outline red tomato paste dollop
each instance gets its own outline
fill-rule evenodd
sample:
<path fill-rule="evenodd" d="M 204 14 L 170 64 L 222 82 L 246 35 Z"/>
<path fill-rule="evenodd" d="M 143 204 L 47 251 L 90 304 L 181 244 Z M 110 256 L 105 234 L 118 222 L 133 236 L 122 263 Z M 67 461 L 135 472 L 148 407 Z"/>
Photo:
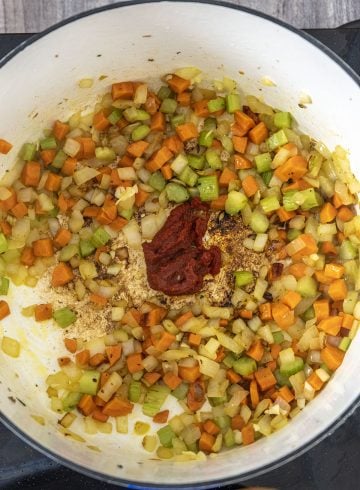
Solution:
<path fill-rule="evenodd" d="M 208 274 L 215 275 L 219 273 L 221 265 L 221 252 L 218 247 L 212 246 L 207 250 L 203 245 L 203 237 L 206 231 L 210 214 L 208 206 L 196 198 L 191 201 L 180 205 L 173 209 L 164 225 L 156 234 L 151 242 L 143 244 L 143 247 L 147 269 L 147 276 L 150 287 L 171 296 L 197 293 L 202 288 L 204 276 Z"/>

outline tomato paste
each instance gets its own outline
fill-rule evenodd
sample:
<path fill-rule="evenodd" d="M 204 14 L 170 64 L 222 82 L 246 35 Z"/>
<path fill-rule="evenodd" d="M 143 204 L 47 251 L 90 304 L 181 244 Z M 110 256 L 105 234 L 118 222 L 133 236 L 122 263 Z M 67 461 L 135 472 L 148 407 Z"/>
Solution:
<path fill-rule="evenodd" d="M 150 287 L 171 296 L 197 293 L 202 288 L 204 276 L 208 274 L 215 275 L 219 273 L 221 265 L 221 252 L 218 247 L 212 246 L 207 250 L 203 245 L 203 237 L 206 231 L 210 214 L 208 206 L 196 198 L 191 201 L 180 205 L 173 209 L 164 225 L 153 238 L 152 242 L 143 244 L 143 247 L 147 269 L 147 276 Z"/>

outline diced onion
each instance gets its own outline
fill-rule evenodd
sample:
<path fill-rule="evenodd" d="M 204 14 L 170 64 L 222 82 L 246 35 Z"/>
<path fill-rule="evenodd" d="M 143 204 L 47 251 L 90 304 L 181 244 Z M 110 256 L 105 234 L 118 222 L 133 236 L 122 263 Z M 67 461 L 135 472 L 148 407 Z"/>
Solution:
<path fill-rule="evenodd" d="M 130 247 L 135 249 L 139 249 L 141 248 L 142 240 L 138 224 L 135 220 L 131 220 L 126 226 L 122 228 L 122 231 L 125 236 L 126 239 L 129 246 Z"/>
<path fill-rule="evenodd" d="M 73 178 L 75 182 L 78 186 L 80 186 L 96 177 L 99 173 L 98 171 L 93 168 L 85 166 L 79 170 L 74 173 Z"/>

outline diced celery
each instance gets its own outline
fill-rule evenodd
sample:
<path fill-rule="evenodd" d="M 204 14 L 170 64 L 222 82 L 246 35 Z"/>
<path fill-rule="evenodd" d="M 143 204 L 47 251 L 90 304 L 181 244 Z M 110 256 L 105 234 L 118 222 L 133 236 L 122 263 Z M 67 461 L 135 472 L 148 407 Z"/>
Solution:
<path fill-rule="evenodd" d="M 233 215 L 238 214 L 246 205 L 248 201 L 247 197 L 241 192 L 233 190 L 229 192 L 225 203 L 225 210 L 228 214 Z"/>
<path fill-rule="evenodd" d="M 221 161 L 220 157 L 218 153 L 215 149 L 211 148 L 207 149 L 205 154 L 206 160 L 210 167 L 210 168 L 217 169 L 222 169 L 223 165 Z"/>
<path fill-rule="evenodd" d="M 223 362 L 228 368 L 232 368 L 233 365 L 236 359 L 235 358 L 233 355 L 234 354 L 228 353 L 223 360 Z"/>
<path fill-rule="evenodd" d="M 230 448 L 234 446 L 235 444 L 235 439 L 233 430 L 230 428 L 225 432 L 224 437 L 224 443 L 225 447 Z"/>
<path fill-rule="evenodd" d="M 268 150 L 271 151 L 275 149 L 288 143 L 288 139 L 283 129 L 282 129 L 274 133 L 268 138 L 266 142 L 267 144 Z"/>
<path fill-rule="evenodd" d="M 227 402 L 227 397 L 225 394 L 224 396 L 214 397 L 209 397 L 209 402 L 212 407 L 220 406 Z"/>
<path fill-rule="evenodd" d="M 98 227 L 91 237 L 91 241 L 95 248 L 97 248 L 105 245 L 111 238 L 109 234 L 102 227 Z"/>
<path fill-rule="evenodd" d="M 315 152 L 310 155 L 309 162 L 309 176 L 315 179 L 318 175 L 322 166 L 323 158 L 321 154 L 317 152 Z"/>
<path fill-rule="evenodd" d="M 344 260 L 351 260 L 357 258 L 358 254 L 358 251 L 355 245 L 349 240 L 344 240 L 341 244 L 339 250 L 339 254 L 341 259 Z"/>
<path fill-rule="evenodd" d="M 59 260 L 65 262 L 67 262 L 68 261 L 78 253 L 78 246 L 74 244 L 69 244 L 62 248 L 59 255 Z"/>
<path fill-rule="evenodd" d="M 226 151 L 231 154 L 234 153 L 234 146 L 232 140 L 229 136 L 225 135 L 222 135 L 220 139 L 221 143 Z"/>
<path fill-rule="evenodd" d="M 344 313 L 353 314 L 355 306 L 358 300 L 358 292 L 356 291 L 348 291 L 347 295 L 343 302 L 343 309 Z"/>
<path fill-rule="evenodd" d="M 179 400 L 184 400 L 187 395 L 189 387 L 188 384 L 184 383 L 182 383 L 170 393 L 170 394 Z"/>
<path fill-rule="evenodd" d="M 61 328 L 65 328 L 67 327 L 76 321 L 76 313 L 67 307 L 63 307 L 53 312 L 53 317 L 56 322 Z"/>
<path fill-rule="evenodd" d="M 164 98 L 162 102 L 160 108 L 160 112 L 167 114 L 172 114 L 176 111 L 177 105 L 177 104 L 176 100 L 168 98 Z"/>
<path fill-rule="evenodd" d="M 171 168 L 177 175 L 181 174 L 181 173 L 188 164 L 188 160 L 186 155 L 180 153 L 177 156 L 172 162 L 170 166 L 171 166 Z"/>
<path fill-rule="evenodd" d="M 252 283 L 254 281 L 254 277 L 252 273 L 253 272 L 245 271 L 236 271 L 235 273 L 234 271 L 235 281 L 235 287 L 240 288 L 247 285 Z"/>
<path fill-rule="evenodd" d="M 227 430 L 230 427 L 231 423 L 231 418 L 227 415 L 220 415 L 222 416 L 215 417 L 214 420 L 215 422 L 223 432 Z"/>
<path fill-rule="evenodd" d="M 301 231 L 299 230 L 290 228 L 287 233 L 287 237 L 288 241 L 291 241 L 295 239 L 300 235 L 301 235 Z"/>
<path fill-rule="evenodd" d="M 127 121 L 132 122 L 149 120 L 150 118 L 150 114 L 145 111 L 134 107 L 130 107 L 126 109 L 125 109 L 123 113 L 123 115 Z"/>
<path fill-rule="evenodd" d="M 308 210 L 321 205 L 322 203 L 322 199 L 320 195 L 312 188 L 311 188 L 298 192 L 301 196 L 302 203 L 301 206 L 302 210 Z"/>
<path fill-rule="evenodd" d="M 57 148 L 57 144 L 56 139 L 52 136 L 49 137 L 44 139 L 40 141 L 40 146 L 42 150 L 56 149 Z"/>
<path fill-rule="evenodd" d="M 173 202 L 180 203 L 184 202 L 188 200 L 190 196 L 187 190 L 184 186 L 181 185 L 176 183 L 170 182 L 171 183 L 167 184 L 165 188 L 168 199 Z"/>
<path fill-rule="evenodd" d="M 115 151 L 111 148 L 107 147 L 96 147 L 95 150 L 95 155 L 98 160 L 108 161 L 112 161 L 116 159 L 116 155 Z"/>
<path fill-rule="evenodd" d="M 295 374 L 300 371 L 304 368 L 304 363 L 303 359 L 299 357 L 295 357 L 294 361 L 292 361 L 285 363 L 281 364 L 280 369 L 280 374 L 289 377 Z"/>
<path fill-rule="evenodd" d="M 315 311 L 313 307 L 314 306 L 310 306 L 304 313 L 302 316 L 302 318 L 305 322 L 311 320 L 315 317 Z"/>
<path fill-rule="evenodd" d="M 231 114 L 241 110 L 242 107 L 240 95 L 238 94 L 230 94 L 226 96 L 226 108 L 227 112 Z"/>
<path fill-rule="evenodd" d="M 250 226 L 252 230 L 256 233 L 265 233 L 267 230 L 269 226 L 269 221 L 267 217 L 262 213 L 259 211 L 255 210 L 252 214 L 250 222 Z"/>
<path fill-rule="evenodd" d="M 59 209 L 56 207 L 54 207 L 54 208 L 49 211 L 48 211 L 47 215 L 49 216 L 47 217 L 57 217 L 58 213 L 59 213 Z"/>
<path fill-rule="evenodd" d="M 124 218 L 128 220 L 130 220 L 132 218 L 134 211 L 134 209 L 133 208 L 129 208 L 131 209 L 121 210 L 120 215 Z"/>
<path fill-rule="evenodd" d="M 115 125 L 122 117 L 122 111 L 119 109 L 115 108 L 110 114 L 108 117 L 109 122 L 113 125 Z"/>
<path fill-rule="evenodd" d="M 147 183 L 149 185 L 154 189 L 160 192 L 165 188 L 166 182 L 161 172 L 159 171 L 155 171 L 157 172 L 152 173 Z"/>
<path fill-rule="evenodd" d="M 172 447 L 172 441 L 176 436 L 170 425 L 166 425 L 157 431 L 158 436 L 161 444 L 165 447 L 170 448 Z"/>
<path fill-rule="evenodd" d="M 298 280 L 297 285 L 296 291 L 304 298 L 316 296 L 317 292 L 317 282 L 312 277 L 308 276 L 303 276 Z"/>
<path fill-rule="evenodd" d="M 132 380 L 130 383 L 129 387 L 128 396 L 130 401 L 134 403 L 138 402 L 140 398 L 142 389 L 142 385 L 141 382 Z"/>
<path fill-rule="evenodd" d="M 101 373 L 97 371 L 93 370 L 91 371 L 86 371 L 84 372 L 79 380 L 79 391 L 83 394 L 96 395 L 98 388 Z"/>
<path fill-rule="evenodd" d="M 198 187 L 201 201 L 211 201 L 219 197 L 219 189 L 218 180 L 216 175 L 209 176 L 203 176 L 198 179 Z"/>
<path fill-rule="evenodd" d="M 263 210 L 266 214 L 270 213 L 280 208 L 281 207 L 278 198 L 274 195 L 263 198 L 260 202 L 260 204 Z"/>
<path fill-rule="evenodd" d="M 294 211 L 298 209 L 299 208 L 299 204 L 296 200 L 296 196 L 298 193 L 298 191 L 289 191 L 283 194 L 283 206 L 286 211 Z"/>
<path fill-rule="evenodd" d="M 55 156 L 55 157 L 52 163 L 52 166 L 58 169 L 62 168 L 63 165 L 68 157 L 64 151 L 63 150 L 59 150 Z"/>
<path fill-rule="evenodd" d="M 8 294 L 9 286 L 9 279 L 5 277 L 1 277 L 0 280 L 0 295 L 6 295 Z"/>
<path fill-rule="evenodd" d="M 89 240 L 80 240 L 79 244 L 79 248 L 81 257 L 86 257 L 90 255 L 95 251 L 95 247 L 91 241 Z"/>
<path fill-rule="evenodd" d="M 185 123 L 185 115 L 183 114 L 177 114 L 171 118 L 171 124 L 173 128 L 176 128 L 176 126 L 180 125 Z"/>
<path fill-rule="evenodd" d="M 212 144 L 214 139 L 214 135 L 213 130 L 204 130 L 200 132 L 198 141 L 201 146 L 210 147 L 211 147 Z"/>
<path fill-rule="evenodd" d="M 268 171 L 271 170 L 271 166 L 272 160 L 271 156 L 269 152 L 266 152 L 255 156 L 255 162 L 257 169 L 259 173 L 263 173 Z"/>
<path fill-rule="evenodd" d="M 205 163 L 205 159 L 204 155 L 198 155 L 200 156 L 188 154 L 187 157 L 189 166 L 197 170 L 202 170 L 204 167 Z"/>
<path fill-rule="evenodd" d="M 208 131 L 215 130 L 217 126 L 217 122 L 216 118 L 213 117 L 209 117 L 205 119 L 203 129 L 204 131 Z"/>
<path fill-rule="evenodd" d="M 139 141 L 145 138 L 150 132 L 150 127 L 146 125 L 140 125 L 133 130 L 131 134 L 131 139 L 134 141 Z"/>
<path fill-rule="evenodd" d="M 241 357 L 241 358 L 235 361 L 232 368 L 237 373 L 243 376 L 247 376 L 251 374 L 256 371 L 257 367 L 257 364 L 255 360 L 251 358 L 247 357 Z"/>
<path fill-rule="evenodd" d="M 273 174 L 273 172 L 271 171 L 266 171 L 261 174 L 261 176 L 265 185 L 268 186 L 272 178 Z"/>
<path fill-rule="evenodd" d="M 215 99 L 213 99 L 208 102 L 208 109 L 210 113 L 216 112 L 221 110 L 225 109 L 225 99 L 222 97 L 218 97 Z"/>
<path fill-rule="evenodd" d="M 0 232 L 0 253 L 3 253 L 7 251 L 8 249 L 8 242 L 4 234 Z"/>
<path fill-rule="evenodd" d="M 343 337 L 339 345 L 339 349 L 345 352 L 347 351 L 351 343 L 351 341 L 350 337 Z"/>
<path fill-rule="evenodd" d="M 143 414 L 152 417 L 159 412 L 168 395 L 170 391 L 166 386 L 158 385 L 153 385 L 146 394 L 144 403 L 142 409 Z"/>
<path fill-rule="evenodd" d="M 274 371 L 274 375 L 277 381 L 277 384 L 281 386 L 286 386 L 291 387 L 291 384 L 288 377 L 284 374 L 281 373 L 279 369 L 277 369 Z"/>
<path fill-rule="evenodd" d="M 284 336 L 282 332 L 278 331 L 272 333 L 274 341 L 274 343 L 279 344 L 281 344 L 284 340 Z"/>
<path fill-rule="evenodd" d="M 171 89 L 167 86 L 161 86 L 157 94 L 158 98 L 161 100 L 162 100 L 166 99 L 170 97 L 172 93 Z"/>
<path fill-rule="evenodd" d="M 33 160 L 35 156 L 36 152 L 36 148 L 35 144 L 29 143 L 25 143 L 22 148 L 20 154 L 20 156 L 23 160 L 28 161 Z"/>
<path fill-rule="evenodd" d="M 186 166 L 179 176 L 180 180 L 182 181 L 190 187 L 194 187 L 196 184 L 198 179 L 198 175 L 188 166 Z"/>
<path fill-rule="evenodd" d="M 63 410 L 66 411 L 70 411 L 74 409 L 76 407 L 80 400 L 82 396 L 82 394 L 78 392 L 71 392 L 62 399 Z"/>
<path fill-rule="evenodd" d="M 276 113 L 275 113 L 273 121 L 275 126 L 280 129 L 285 128 L 291 128 L 292 122 L 292 117 L 290 113 L 288 112 L 278 112 Z"/>

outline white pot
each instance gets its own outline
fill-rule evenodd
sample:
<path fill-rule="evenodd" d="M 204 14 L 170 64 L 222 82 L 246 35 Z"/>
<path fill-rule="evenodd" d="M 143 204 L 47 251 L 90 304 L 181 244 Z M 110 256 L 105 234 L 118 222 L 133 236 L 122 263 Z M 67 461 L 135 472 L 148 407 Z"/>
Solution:
<path fill-rule="evenodd" d="M 26 43 L 2 61 L 0 75 L 0 136 L 12 142 L 16 148 L 6 157 L 1 157 L 1 173 L 14 164 L 16 154 L 24 141 L 37 140 L 43 127 L 49 127 L 55 118 L 64 119 L 77 108 L 91 107 L 97 95 L 103 93 L 112 82 L 128 79 L 146 79 L 170 72 L 179 67 L 193 65 L 202 69 L 210 79 L 221 79 L 225 74 L 237 80 L 244 92 L 263 96 L 266 102 L 281 109 L 291 111 L 304 131 L 323 141 L 332 149 L 338 143 L 349 149 L 353 170 L 359 171 L 360 154 L 358 119 L 360 104 L 359 79 L 341 60 L 312 38 L 268 17 L 238 7 L 184 2 L 162 2 L 118 5 L 67 21 Z M 323 392 L 305 408 L 303 412 L 279 432 L 248 447 L 242 447 L 220 454 L 206 462 L 176 463 L 154 460 L 141 448 L 141 436 L 110 435 L 84 436 L 86 443 L 78 443 L 60 434 L 57 429 L 57 417 L 50 411 L 44 381 L 48 369 L 57 369 L 55 360 L 60 354 L 61 332 L 29 321 L 20 314 L 20 307 L 36 303 L 36 292 L 13 287 L 10 299 L 14 314 L 2 322 L 3 332 L 20 340 L 23 346 L 21 358 L 13 360 L 0 353 L 0 407 L 4 423 L 36 448 L 69 466 L 93 476 L 117 483 L 130 482 L 135 485 L 174 487 L 185 485 L 203 488 L 211 483 L 230 482 L 259 473 L 295 457 L 322 438 L 354 410 L 359 398 L 360 336 L 353 342 L 343 364 Z M 92 89 L 79 89 L 77 81 L 90 76 L 96 80 Z M 302 92 L 310 95 L 313 103 L 303 110 L 298 105 Z M 265 75 L 277 84 L 273 87 L 265 87 L 260 81 Z M 44 427 L 36 422 L 30 415 L 42 416 L 45 421 Z M 20 398 L 26 405 L 11 401 L 10 397 Z M 99 446 L 101 453 L 89 449 L 88 445 Z M 101 75 L 107 75 L 107 79 L 97 80 Z"/>

